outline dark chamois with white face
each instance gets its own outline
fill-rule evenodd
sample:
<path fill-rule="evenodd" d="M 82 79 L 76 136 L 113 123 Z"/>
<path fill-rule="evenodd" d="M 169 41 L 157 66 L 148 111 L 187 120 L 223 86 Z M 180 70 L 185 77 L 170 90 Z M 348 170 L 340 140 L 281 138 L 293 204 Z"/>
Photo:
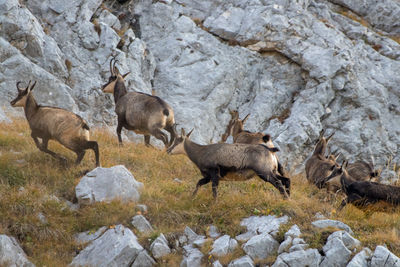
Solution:
<path fill-rule="evenodd" d="M 17 82 L 18 95 L 10 104 L 14 107 L 23 107 L 25 112 L 26 117 L 32 132 L 31 135 L 37 147 L 42 151 L 66 163 L 66 159 L 62 156 L 48 149 L 48 140 L 55 140 L 67 148 L 73 151 L 77 154 L 76 164 L 79 164 L 84 157 L 86 149 L 91 149 L 94 151 L 96 160 L 96 166 L 100 166 L 99 159 L 99 151 L 97 142 L 89 140 L 90 130 L 86 122 L 79 116 L 69 111 L 60 108 L 38 105 L 32 93 L 33 88 L 36 84 L 36 81 L 31 87 L 29 82 L 28 86 L 24 89 L 20 89 L 19 86 L 20 82 Z M 40 143 L 38 138 L 42 141 Z"/>
<path fill-rule="evenodd" d="M 117 132 L 119 143 L 122 144 L 121 131 L 123 127 L 129 130 L 133 130 L 135 133 L 144 135 L 144 140 L 146 145 L 150 145 L 150 136 L 152 135 L 163 142 L 166 148 L 173 142 L 175 137 L 174 126 L 175 122 L 174 117 L 174 113 L 171 107 L 164 101 L 158 97 L 139 92 L 128 92 L 126 88 L 124 79 L 129 73 L 129 72 L 123 75 L 120 74 L 118 69 L 115 65 L 116 62 L 114 58 L 110 62 L 110 69 L 111 75 L 108 82 L 102 87 L 103 92 L 114 94 L 115 108 L 118 118 Z M 164 129 L 170 133 L 170 140 L 168 143 L 168 136 L 161 130 Z"/>
<path fill-rule="evenodd" d="M 351 203 L 356 206 L 360 207 L 375 203 L 379 201 L 383 201 L 393 205 L 400 205 L 400 187 L 396 186 L 380 184 L 375 182 L 365 181 L 356 181 L 352 180 L 345 170 L 345 166 L 343 169 L 343 174 L 340 179 L 341 179 L 342 189 L 347 197 L 345 200 L 343 200 L 338 210 L 341 210 L 346 204 Z"/>
<path fill-rule="evenodd" d="M 193 195 L 195 195 L 200 186 L 212 182 L 212 188 L 214 199 L 217 195 L 217 188 L 220 180 L 247 180 L 255 176 L 259 177 L 263 180 L 272 184 L 285 197 L 290 196 L 290 179 L 279 175 L 277 162 L 274 153 L 278 150 L 275 148 L 269 148 L 264 145 L 242 144 L 228 144 L 222 143 L 207 145 L 199 145 L 189 139 L 191 132 L 186 135 L 183 129 L 181 135 L 177 137 L 172 145 L 167 151 L 170 154 L 184 154 L 198 167 L 204 177 L 199 180 Z"/>
<path fill-rule="evenodd" d="M 326 157 L 325 154 L 327 149 L 327 145 L 330 139 L 332 138 L 333 134 L 326 138 L 324 136 L 325 130 L 322 130 L 320 134 L 319 139 L 316 145 L 313 153 L 311 157 L 306 161 L 305 168 L 307 179 L 310 183 L 317 185 L 320 188 L 325 187 L 325 178 L 329 176 L 337 165 L 336 160 L 333 156 Z"/>
<path fill-rule="evenodd" d="M 264 144 L 271 149 L 275 147 L 271 139 L 270 135 L 259 132 L 254 133 L 249 131 L 244 130 L 244 124 L 250 115 L 250 114 L 246 115 L 243 120 L 240 120 L 238 111 L 234 110 L 235 111 L 230 111 L 231 119 L 228 124 L 227 128 L 221 139 L 222 142 L 226 142 L 227 138 L 231 135 L 233 138 L 234 143 L 253 144 Z M 277 155 L 275 154 L 276 159 L 278 166 L 278 171 L 281 176 L 285 175 L 283 167 L 280 163 Z"/>

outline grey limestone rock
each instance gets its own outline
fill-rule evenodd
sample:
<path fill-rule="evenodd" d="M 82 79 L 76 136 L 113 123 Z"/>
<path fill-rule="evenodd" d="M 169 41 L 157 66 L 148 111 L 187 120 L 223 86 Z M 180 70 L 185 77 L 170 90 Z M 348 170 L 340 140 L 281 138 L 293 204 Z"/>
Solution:
<path fill-rule="evenodd" d="M 228 264 L 228 267 L 253 267 L 255 266 L 253 260 L 247 255 L 235 260 L 234 260 Z"/>
<path fill-rule="evenodd" d="M 391 267 L 400 266 L 400 259 L 386 248 L 387 247 L 381 246 L 377 246 L 373 254 L 371 261 L 371 267 L 379 267 L 377 266 L 384 267 Z"/>
<path fill-rule="evenodd" d="M 213 244 L 210 254 L 218 256 L 223 256 L 234 251 L 234 250 L 238 245 L 237 241 L 233 238 L 232 239 L 229 235 L 225 235 L 216 239 Z"/>
<path fill-rule="evenodd" d="M 152 243 L 150 247 L 150 249 L 154 258 L 158 259 L 162 257 L 171 253 L 171 249 L 169 247 L 168 242 L 163 234 L 161 233 Z"/>
<path fill-rule="evenodd" d="M 277 252 L 279 247 L 279 244 L 270 234 L 266 233 L 262 233 L 264 234 L 257 235 L 253 237 L 245 243 L 242 247 L 243 249 L 246 253 L 248 255 L 253 259 L 264 259 L 272 255 L 276 252 Z"/>
<path fill-rule="evenodd" d="M 17 267 L 21 266 L 26 267 L 31 267 L 36 266 L 33 264 L 28 260 L 26 255 L 18 243 L 15 239 L 15 238 L 7 236 L 8 235 L 0 235 L 0 265 L 3 266 Z"/>
<path fill-rule="evenodd" d="M 154 231 L 153 227 L 151 225 L 146 218 L 142 215 L 137 215 L 133 217 L 131 223 L 139 232 L 144 233 L 148 233 Z"/>
<path fill-rule="evenodd" d="M 272 266 L 273 267 L 300 267 L 305 266 L 314 267 L 318 267 L 320 266 L 321 258 L 322 258 L 317 249 L 309 249 L 305 250 L 300 250 L 289 253 L 284 253 L 280 254 L 275 262 Z"/>

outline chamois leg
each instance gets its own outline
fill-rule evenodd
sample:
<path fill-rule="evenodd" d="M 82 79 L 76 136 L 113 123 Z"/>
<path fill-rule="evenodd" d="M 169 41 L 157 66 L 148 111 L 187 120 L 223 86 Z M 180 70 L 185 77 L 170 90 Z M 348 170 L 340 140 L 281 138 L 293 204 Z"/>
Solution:
<path fill-rule="evenodd" d="M 151 136 L 149 135 L 144 135 L 144 140 L 145 144 L 147 147 L 151 147 L 150 140 Z"/>
<path fill-rule="evenodd" d="M 168 148 L 168 136 L 159 129 L 157 127 L 156 129 L 152 129 L 151 132 L 152 135 L 163 142 L 166 148 Z"/>
<path fill-rule="evenodd" d="M 279 190 L 279 191 L 284 197 L 285 198 L 289 198 L 289 197 L 285 189 L 285 188 L 280 180 L 274 176 L 270 175 L 269 176 L 263 175 L 259 175 L 259 177 L 263 180 L 272 184 L 275 188 Z"/>
<path fill-rule="evenodd" d="M 217 197 L 217 190 L 219 183 L 219 177 L 213 177 L 212 182 L 212 187 L 213 197 L 215 201 Z"/>
<path fill-rule="evenodd" d="M 77 158 L 75 162 L 75 165 L 79 165 L 82 160 L 84 156 L 86 151 L 84 150 L 80 151 L 76 151 L 75 153 L 77 154 Z"/>
<path fill-rule="evenodd" d="M 277 170 L 278 172 L 281 176 L 285 176 L 285 175 L 283 167 L 279 161 L 278 162 Z"/>
<path fill-rule="evenodd" d="M 49 139 L 47 138 L 42 138 L 42 143 L 41 145 L 38 139 L 38 136 L 33 133 L 31 133 L 31 137 L 33 138 L 35 143 L 39 150 L 41 150 L 41 151 L 49 154 L 53 157 L 61 161 L 64 166 L 67 162 L 67 159 L 60 155 L 48 149 L 48 143 Z"/>
<path fill-rule="evenodd" d="M 168 146 L 171 146 L 173 143 L 176 137 L 176 134 L 173 126 L 169 125 L 168 124 L 165 128 L 165 130 L 169 132 L 170 134 L 170 140 Z"/>
<path fill-rule="evenodd" d="M 192 195 L 194 197 L 197 193 L 198 189 L 202 186 L 210 182 L 211 181 L 210 177 L 203 177 L 203 178 L 199 180 L 194 191 Z"/>
<path fill-rule="evenodd" d="M 119 143 L 119 145 L 123 146 L 121 145 L 123 145 L 121 135 L 121 130 L 122 132 L 123 125 L 122 121 L 118 118 L 118 120 L 117 131 L 116 129 Z"/>
<path fill-rule="evenodd" d="M 99 150 L 98 143 L 95 141 L 88 141 L 86 144 L 85 149 L 92 149 L 94 152 L 95 153 L 96 167 L 99 167 L 100 166 L 99 155 Z"/>
<path fill-rule="evenodd" d="M 290 188 L 291 182 L 289 178 L 279 175 L 276 175 L 276 176 L 281 182 L 284 185 L 286 193 L 287 193 L 289 197 L 290 195 Z"/>

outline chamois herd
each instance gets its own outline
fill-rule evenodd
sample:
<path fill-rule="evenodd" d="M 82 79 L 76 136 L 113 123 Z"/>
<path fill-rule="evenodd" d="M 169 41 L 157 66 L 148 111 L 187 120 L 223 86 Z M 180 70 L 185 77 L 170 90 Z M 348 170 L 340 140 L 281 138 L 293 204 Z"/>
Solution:
<path fill-rule="evenodd" d="M 114 94 L 115 110 L 118 118 L 117 129 L 118 142 L 122 145 L 121 130 L 125 128 L 144 135 L 144 143 L 150 147 L 150 137 L 153 136 L 163 142 L 169 154 L 184 154 L 197 166 L 202 175 L 193 193 L 194 196 L 200 187 L 211 182 L 212 186 L 213 197 L 217 198 L 217 189 L 220 181 L 238 181 L 247 180 L 257 176 L 263 180 L 272 184 L 285 199 L 290 197 L 290 179 L 286 176 L 283 168 L 276 154 L 279 150 L 273 144 L 270 135 L 262 133 L 255 133 L 244 130 L 244 125 L 250 114 L 240 120 L 238 111 L 230 111 L 231 119 L 228 124 L 226 131 L 222 136 L 221 143 L 206 145 L 200 145 L 189 139 L 193 130 L 186 134 L 183 127 L 179 136 L 176 127 L 173 109 L 167 103 L 157 96 L 134 91 L 128 91 L 125 85 L 125 78 L 129 73 L 121 75 L 116 65 L 117 61 L 113 57 L 110 62 L 110 76 L 108 82 L 102 86 L 102 92 Z M 326 138 L 324 129 L 322 130 L 311 156 L 305 163 L 305 171 L 308 182 L 320 188 L 325 188 L 330 192 L 342 191 L 346 196 L 341 205 L 340 209 L 348 203 L 358 206 L 362 206 L 379 201 L 383 201 L 393 204 L 400 204 L 400 187 L 380 184 L 371 180 L 378 178 L 378 174 L 370 163 L 362 161 L 349 164 L 345 159 L 341 165 L 337 161 L 340 153 L 336 155 L 332 154 L 326 155 L 328 144 L 332 137 L 333 133 Z M 31 136 L 39 149 L 66 164 L 66 158 L 48 149 L 48 140 L 55 140 L 77 154 L 76 164 L 80 163 L 84 156 L 87 149 L 93 149 L 95 156 L 96 166 L 100 166 L 98 142 L 90 140 L 90 130 L 87 123 L 79 116 L 69 111 L 60 108 L 38 105 L 32 93 L 36 83 L 29 82 L 26 88 L 20 88 L 20 82 L 16 83 L 18 95 L 10 104 L 14 107 L 24 107 L 26 118 L 31 129 Z M 233 144 L 225 143 L 229 136 L 233 137 Z M 162 130 L 169 132 L 170 138 L 166 135 Z"/>

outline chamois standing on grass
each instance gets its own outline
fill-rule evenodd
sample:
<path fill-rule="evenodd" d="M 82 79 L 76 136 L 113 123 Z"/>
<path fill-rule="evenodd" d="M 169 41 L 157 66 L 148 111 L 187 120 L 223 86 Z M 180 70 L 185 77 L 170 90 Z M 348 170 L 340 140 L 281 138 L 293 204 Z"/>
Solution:
<path fill-rule="evenodd" d="M 271 139 L 271 135 L 258 132 L 254 133 L 249 131 L 244 130 L 244 124 L 250 115 L 250 114 L 246 115 L 244 119 L 240 121 L 238 111 L 234 110 L 235 111 L 230 111 L 231 119 L 228 124 L 226 131 L 222 136 L 221 141 L 226 143 L 227 138 L 232 135 L 234 143 L 255 144 L 264 144 L 271 149 L 275 147 Z M 274 153 L 278 166 L 278 172 L 281 176 L 285 176 L 283 168 L 279 161 L 278 156 Z"/>
<path fill-rule="evenodd" d="M 325 131 L 324 128 L 320 133 L 319 139 L 316 145 L 313 153 L 311 157 L 307 161 L 305 165 L 306 176 L 308 181 L 313 184 L 320 188 L 324 187 L 325 178 L 329 176 L 337 165 L 336 160 L 332 155 L 326 158 L 325 154 L 327 149 L 327 145 L 329 141 L 332 137 L 333 133 L 325 139 L 324 135 Z"/>
<path fill-rule="evenodd" d="M 346 204 L 351 203 L 356 206 L 360 207 L 380 201 L 383 201 L 393 205 L 400 205 L 400 187 L 396 186 L 382 184 L 374 182 L 366 181 L 353 181 L 346 171 L 346 166 L 341 165 L 340 171 L 342 171 L 342 175 L 340 177 L 342 188 L 347 197 L 345 200 L 343 200 L 338 210 L 341 210 Z"/>
<path fill-rule="evenodd" d="M 79 116 L 69 111 L 60 108 L 38 105 L 32 93 L 32 91 L 36 84 L 36 81 L 31 87 L 29 82 L 28 86 L 24 89 L 20 89 L 19 84 L 21 82 L 17 82 L 18 95 L 10 104 L 14 107 L 23 107 L 25 112 L 26 117 L 32 132 L 31 135 L 37 147 L 42 151 L 49 154 L 55 158 L 59 159 L 62 163 L 66 164 L 66 159 L 62 156 L 55 153 L 47 148 L 49 140 L 55 140 L 67 148 L 73 151 L 77 154 L 76 164 L 79 164 L 84 157 L 86 149 L 91 149 L 94 151 L 96 160 L 96 166 L 100 166 L 99 159 L 98 142 L 89 140 L 89 127 L 85 121 Z M 39 138 L 43 141 L 40 143 L 38 139 Z"/>
<path fill-rule="evenodd" d="M 124 79 L 129 73 L 121 75 L 118 69 L 115 65 L 117 61 L 113 57 L 110 62 L 110 69 L 111 75 L 108 82 L 102 86 L 103 92 L 113 94 L 115 103 L 115 108 L 118 118 L 117 132 L 119 143 L 122 145 L 121 131 L 123 127 L 129 130 L 133 130 L 137 134 L 143 134 L 146 146 L 150 146 L 150 136 L 152 135 L 163 142 L 166 148 L 167 147 L 172 144 L 175 137 L 174 126 L 175 122 L 173 110 L 167 103 L 158 97 L 139 92 L 128 92 L 126 88 Z M 170 140 L 168 143 L 168 136 L 161 130 L 164 129 L 170 133 Z"/>
<path fill-rule="evenodd" d="M 286 199 L 290 194 L 290 179 L 279 175 L 277 171 L 278 165 L 273 153 L 279 150 L 276 148 L 270 148 L 264 145 L 242 144 L 230 144 L 222 143 L 207 145 L 200 145 L 190 140 L 189 137 L 193 130 L 186 135 L 182 128 L 181 135 L 176 138 L 174 142 L 166 151 L 170 154 L 185 154 L 199 169 L 203 176 L 198 182 L 193 195 L 196 195 L 199 187 L 212 181 L 213 196 L 215 200 L 217 196 L 217 188 L 220 180 L 247 180 L 257 175 L 263 180 L 272 184 Z"/>

